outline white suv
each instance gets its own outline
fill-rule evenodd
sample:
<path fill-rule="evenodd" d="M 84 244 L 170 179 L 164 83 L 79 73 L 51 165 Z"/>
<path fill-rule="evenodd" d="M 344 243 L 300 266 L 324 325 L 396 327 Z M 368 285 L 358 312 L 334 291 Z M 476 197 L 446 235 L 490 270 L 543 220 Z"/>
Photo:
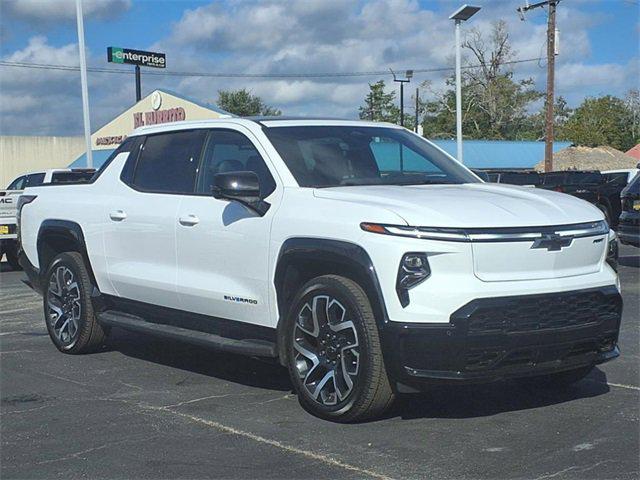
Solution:
<path fill-rule="evenodd" d="M 126 139 L 89 184 L 30 188 L 23 194 L 21 217 L 21 262 L 35 288 L 43 292 L 46 323 L 53 342 L 64 353 L 84 353 L 99 346 L 113 326 L 220 348 L 227 352 L 277 358 L 286 367 L 303 406 L 320 417 L 351 422 L 381 414 L 398 393 L 415 391 L 430 383 L 490 381 L 510 377 L 545 384 L 561 384 L 579 380 L 597 364 L 618 356 L 617 340 L 622 307 L 608 227 L 598 209 L 580 199 L 550 191 L 485 183 L 429 141 L 395 125 L 354 121 L 235 118 L 140 128 Z"/>

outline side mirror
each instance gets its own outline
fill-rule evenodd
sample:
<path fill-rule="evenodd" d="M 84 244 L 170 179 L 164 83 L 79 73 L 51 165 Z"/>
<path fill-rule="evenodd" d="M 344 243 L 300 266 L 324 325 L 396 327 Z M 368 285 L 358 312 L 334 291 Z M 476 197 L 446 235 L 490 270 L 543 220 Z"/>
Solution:
<path fill-rule="evenodd" d="M 252 209 L 262 216 L 266 213 L 270 205 L 262 200 L 260 193 L 259 179 L 256 173 L 251 171 L 238 171 L 234 172 L 219 173 L 214 176 L 214 185 L 212 189 L 213 198 L 237 201 Z"/>

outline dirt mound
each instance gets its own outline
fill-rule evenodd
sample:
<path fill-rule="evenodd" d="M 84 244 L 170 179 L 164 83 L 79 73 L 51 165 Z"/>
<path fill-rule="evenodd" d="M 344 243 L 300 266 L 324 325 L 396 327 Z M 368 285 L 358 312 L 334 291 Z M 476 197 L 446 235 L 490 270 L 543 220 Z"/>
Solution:
<path fill-rule="evenodd" d="M 578 147 L 568 147 L 555 153 L 553 158 L 554 164 L 554 170 L 558 171 L 563 170 L 605 170 L 635 168 L 639 160 L 612 147 L 604 146 L 592 148 L 588 147 L 576 146 Z M 544 159 L 534 167 L 539 171 L 544 171 Z"/>

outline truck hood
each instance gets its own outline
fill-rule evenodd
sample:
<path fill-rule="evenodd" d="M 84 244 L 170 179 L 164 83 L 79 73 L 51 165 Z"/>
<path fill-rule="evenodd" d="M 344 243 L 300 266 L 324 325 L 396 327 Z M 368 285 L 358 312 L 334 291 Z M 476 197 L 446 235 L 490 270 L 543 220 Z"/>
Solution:
<path fill-rule="evenodd" d="M 319 198 L 369 205 L 374 208 L 384 208 L 392 211 L 404 219 L 410 226 L 422 226 L 464 228 L 542 226 L 570 224 L 597 221 L 605 218 L 598 209 L 587 202 L 565 194 L 536 188 L 484 183 L 474 184 L 398 186 L 356 186 L 315 189 L 314 195 Z M 372 218 L 363 218 L 362 221 L 376 221 L 372 214 Z"/>

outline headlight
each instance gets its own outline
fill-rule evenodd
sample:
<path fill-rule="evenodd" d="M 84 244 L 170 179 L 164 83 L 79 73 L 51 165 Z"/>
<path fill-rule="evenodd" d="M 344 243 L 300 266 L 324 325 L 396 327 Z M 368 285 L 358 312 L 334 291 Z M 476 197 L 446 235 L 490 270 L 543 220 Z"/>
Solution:
<path fill-rule="evenodd" d="M 430 276 L 431 272 L 427 256 L 425 253 L 407 253 L 402 257 L 397 274 L 396 288 L 401 305 L 405 308 L 409 303 L 409 296 L 408 291 L 425 280 Z"/>

